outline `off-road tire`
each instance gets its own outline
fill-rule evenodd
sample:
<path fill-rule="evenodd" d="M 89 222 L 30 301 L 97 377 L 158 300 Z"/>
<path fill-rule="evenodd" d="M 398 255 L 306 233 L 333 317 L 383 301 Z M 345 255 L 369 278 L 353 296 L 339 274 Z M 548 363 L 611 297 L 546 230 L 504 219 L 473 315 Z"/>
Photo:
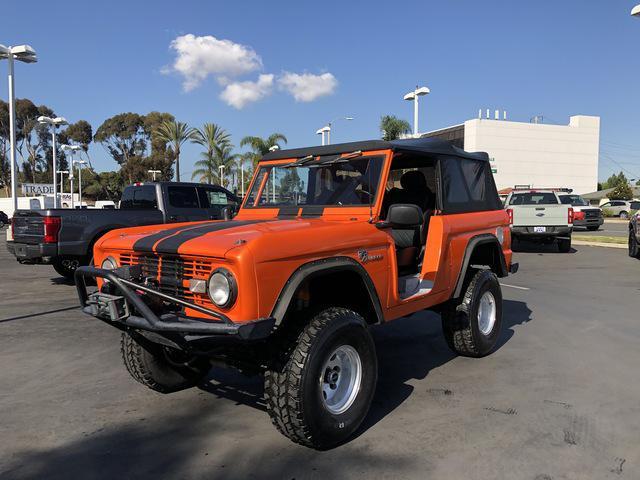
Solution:
<path fill-rule="evenodd" d="M 599 230 L 600 227 L 598 226 L 588 226 L 587 229 L 589 231 L 595 231 Z"/>
<path fill-rule="evenodd" d="M 630 227 L 629 231 L 628 246 L 628 252 L 629 256 L 633 258 L 640 259 L 640 247 L 637 241 L 634 229 Z"/>
<path fill-rule="evenodd" d="M 355 312 L 344 308 L 329 308 L 318 313 L 299 333 L 292 335 L 295 339 L 282 347 L 283 357 L 273 362 L 265 373 L 265 395 L 268 411 L 273 423 L 281 433 L 296 443 L 309 447 L 324 450 L 343 443 L 357 430 L 367 414 L 374 395 L 377 378 L 377 357 L 374 343 L 365 320 Z M 359 354 L 362 375 L 358 393 L 349 408 L 341 414 L 334 414 L 328 410 L 324 403 L 321 385 L 324 367 L 332 352 L 343 344 L 352 347 Z"/>
<path fill-rule="evenodd" d="M 88 265 L 87 264 L 86 258 L 82 257 L 55 257 L 51 264 L 56 272 L 60 275 L 68 280 L 74 280 L 74 276 L 75 270 L 80 266 Z"/>
<path fill-rule="evenodd" d="M 152 343 L 140 335 L 135 333 L 123 332 L 121 336 L 121 352 L 124 364 L 130 375 L 138 382 L 153 390 L 163 393 L 169 393 L 192 387 L 200 383 L 210 370 L 210 361 L 203 357 L 187 357 L 182 352 Z"/>
<path fill-rule="evenodd" d="M 489 270 L 480 270 L 475 273 L 467 283 L 466 289 L 460 301 L 451 303 L 443 309 L 441 313 L 443 330 L 448 346 L 456 353 L 462 356 L 475 357 L 484 357 L 493 351 L 501 333 L 502 315 L 502 295 L 500 285 L 495 274 Z M 486 334 L 482 333 L 479 327 L 479 306 L 482 295 L 487 291 L 491 293 L 495 301 L 496 311 L 496 317 L 491 331 Z"/>
<path fill-rule="evenodd" d="M 558 249 L 560 253 L 569 253 L 571 249 L 571 237 L 567 238 L 569 239 L 558 239 L 557 241 Z"/>

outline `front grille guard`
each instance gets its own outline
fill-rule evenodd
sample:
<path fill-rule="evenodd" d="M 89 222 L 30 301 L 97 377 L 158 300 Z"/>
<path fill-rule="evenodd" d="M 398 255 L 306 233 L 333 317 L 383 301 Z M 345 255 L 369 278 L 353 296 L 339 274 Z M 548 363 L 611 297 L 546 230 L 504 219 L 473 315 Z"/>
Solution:
<path fill-rule="evenodd" d="M 123 267 L 113 270 L 107 270 L 84 265 L 75 271 L 75 278 L 79 299 L 85 313 L 101 318 L 100 313 L 101 302 L 106 311 L 116 312 L 117 319 L 110 315 L 111 322 L 120 322 L 128 326 L 151 331 L 166 332 L 176 332 L 200 334 L 232 334 L 241 333 L 241 327 L 248 326 L 235 323 L 223 314 L 161 292 L 149 287 L 133 282 L 129 278 L 135 278 L 138 270 L 135 266 Z M 200 320 L 189 317 L 183 317 L 173 314 L 166 314 L 159 316 L 147 305 L 136 291 L 140 291 L 158 297 L 164 301 L 188 308 L 213 317 L 215 321 Z M 116 297 L 99 292 L 88 295 L 85 278 L 102 278 L 110 282 L 116 290 L 126 301 L 125 305 L 115 305 Z M 126 303 L 130 304 L 141 316 L 128 315 L 128 309 Z M 126 307 L 127 311 L 123 312 Z"/>

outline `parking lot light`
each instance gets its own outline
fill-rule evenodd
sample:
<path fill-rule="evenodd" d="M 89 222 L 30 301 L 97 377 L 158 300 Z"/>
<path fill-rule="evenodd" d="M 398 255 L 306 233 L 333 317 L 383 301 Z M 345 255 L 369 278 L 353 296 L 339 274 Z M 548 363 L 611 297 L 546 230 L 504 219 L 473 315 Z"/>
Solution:
<path fill-rule="evenodd" d="M 6 46 L 0 44 L 0 59 L 7 59 L 8 63 L 9 101 L 10 149 L 11 189 L 13 208 L 14 212 L 18 208 L 17 195 L 17 168 L 16 163 L 15 112 L 14 66 L 14 59 L 26 63 L 33 63 L 37 62 L 37 58 L 35 50 L 30 45 Z M 54 172 L 54 186 L 56 178 Z"/>
<path fill-rule="evenodd" d="M 634 16 L 640 18 L 640 4 L 639 4 L 634 7 L 633 8 L 631 12 L 631 16 Z"/>
<path fill-rule="evenodd" d="M 58 194 L 57 189 L 57 170 L 56 147 L 56 129 L 58 126 L 67 125 L 68 123 L 64 117 L 58 117 L 52 118 L 45 116 L 38 116 L 37 121 L 42 124 L 48 125 L 52 127 L 52 164 L 53 174 L 54 196 L 54 208 L 59 208 Z"/>
<path fill-rule="evenodd" d="M 60 148 L 64 151 L 68 151 L 71 157 L 69 178 L 70 182 L 71 198 L 71 209 L 75 208 L 74 199 L 74 172 L 73 174 L 74 157 L 75 153 L 79 151 L 82 148 L 76 145 L 71 145 L 63 144 Z"/>
<path fill-rule="evenodd" d="M 426 95 L 430 93 L 430 89 L 427 87 L 420 87 L 416 86 L 414 90 L 404 95 L 404 100 L 413 101 L 414 105 L 414 118 L 413 131 L 414 137 L 418 136 L 419 125 L 418 112 L 418 97 Z"/>

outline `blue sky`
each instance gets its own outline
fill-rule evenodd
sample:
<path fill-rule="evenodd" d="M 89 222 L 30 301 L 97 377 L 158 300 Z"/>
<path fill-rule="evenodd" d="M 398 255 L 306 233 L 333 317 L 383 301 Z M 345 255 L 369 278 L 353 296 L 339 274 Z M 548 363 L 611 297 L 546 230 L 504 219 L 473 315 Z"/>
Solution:
<path fill-rule="evenodd" d="M 628 15 L 636 0 L 576 1 L 407 1 L 403 2 L 289 1 L 125 1 L 93 2 L 74 0 L 62 2 L 32 1 L 26 13 L 22 2 L 12 0 L 4 7 L 0 44 L 30 43 L 38 52 L 39 62 L 34 65 L 17 64 L 16 94 L 48 105 L 71 121 L 87 119 L 96 129 L 106 117 L 122 112 L 167 111 L 193 126 L 215 121 L 229 131 L 237 144 L 243 135 L 267 135 L 276 131 L 286 134 L 292 147 L 320 143 L 315 131 L 332 118 L 351 114 L 356 120 L 335 123 L 332 142 L 377 138 L 379 117 L 389 112 L 411 121 L 412 106 L 401 97 L 417 84 L 430 86 L 432 93 L 421 102 L 421 131 L 455 124 L 476 116 L 479 108 L 506 109 L 511 120 L 527 121 L 535 115 L 543 115 L 550 123 L 566 123 L 573 113 L 602 116 L 600 178 L 624 168 L 630 177 L 640 178 L 640 54 L 640 20 Z M 232 55 L 211 60 L 209 77 L 193 78 L 194 60 L 185 57 L 176 72 L 177 48 L 190 41 L 203 43 L 202 55 Z M 99 171 L 117 167 L 99 144 L 90 150 L 94 165 Z M 181 161 L 183 172 L 190 173 L 199 149 L 187 146 Z M 258 82 L 257 89 L 264 97 L 248 103 L 241 82 Z M 0 74 L 6 75 L 6 62 L 1 62 Z M 301 92 L 311 92 L 312 98 L 300 98 Z M 219 96 L 227 89 L 226 101 Z"/>

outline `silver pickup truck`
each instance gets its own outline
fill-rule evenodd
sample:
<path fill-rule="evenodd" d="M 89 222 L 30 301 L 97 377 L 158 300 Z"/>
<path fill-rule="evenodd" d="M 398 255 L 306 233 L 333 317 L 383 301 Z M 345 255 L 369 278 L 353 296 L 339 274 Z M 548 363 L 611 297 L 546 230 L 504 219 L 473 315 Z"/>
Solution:
<path fill-rule="evenodd" d="M 522 239 L 548 244 L 557 242 L 559 251 L 565 253 L 569 252 L 571 248 L 571 238 L 573 227 L 573 209 L 570 205 L 562 204 L 556 193 L 551 190 L 516 190 L 509 194 L 505 203 L 506 210 L 509 215 L 511 229 L 512 245 L 516 245 Z"/>

